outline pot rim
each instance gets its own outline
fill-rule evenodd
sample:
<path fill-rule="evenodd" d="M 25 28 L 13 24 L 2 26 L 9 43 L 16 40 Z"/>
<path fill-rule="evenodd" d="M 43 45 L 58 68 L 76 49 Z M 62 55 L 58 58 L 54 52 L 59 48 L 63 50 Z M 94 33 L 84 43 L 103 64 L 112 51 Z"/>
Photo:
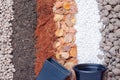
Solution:
<path fill-rule="evenodd" d="M 105 65 L 99 64 L 87 63 L 83 63 L 85 64 L 78 64 L 73 67 L 74 70 L 78 72 L 89 73 L 104 72 L 108 69 L 104 66 Z M 95 68 L 95 67 L 101 70 L 86 71 L 86 70 L 79 69 L 76 67 L 80 67 L 79 66 L 83 67 L 84 66 L 90 68 L 91 67 Z"/>

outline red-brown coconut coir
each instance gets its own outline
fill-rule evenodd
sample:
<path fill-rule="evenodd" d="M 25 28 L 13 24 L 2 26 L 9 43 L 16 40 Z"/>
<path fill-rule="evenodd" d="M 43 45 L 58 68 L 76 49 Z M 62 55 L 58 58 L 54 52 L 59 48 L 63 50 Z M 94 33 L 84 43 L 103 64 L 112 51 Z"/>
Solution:
<path fill-rule="evenodd" d="M 37 21 L 38 21 L 35 33 L 36 41 L 35 48 L 36 46 L 36 59 L 35 66 L 35 70 L 34 70 L 36 75 L 38 75 L 42 67 L 45 60 L 50 57 L 54 55 L 55 51 L 55 48 L 54 50 L 53 45 L 56 39 L 55 34 L 56 28 L 55 23 L 53 19 L 54 16 L 52 8 L 53 8 L 53 3 L 54 5 L 55 0 L 37 0 Z"/>

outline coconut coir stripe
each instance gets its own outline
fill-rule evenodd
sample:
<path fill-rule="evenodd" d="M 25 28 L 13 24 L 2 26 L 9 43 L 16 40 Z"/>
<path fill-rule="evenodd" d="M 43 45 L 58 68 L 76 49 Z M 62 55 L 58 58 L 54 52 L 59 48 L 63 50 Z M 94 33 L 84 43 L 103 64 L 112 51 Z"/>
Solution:
<path fill-rule="evenodd" d="M 38 75 L 42 67 L 45 60 L 50 57 L 54 55 L 55 49 L 54 50 L 53 45 L 56 39 L 55 34 L 56 26 L 55 28 L 55 23 L 53 19 L 54 16 L 52 8 L 53 8 L 53 3 L 54 5 L 55 0 L 37 0 L 37 21 L 38 21 L 35 33 L 36 41 L 35 48 L 36 46 L 36 57 L 35 70 L 34 70 L 36 75 Z"/>

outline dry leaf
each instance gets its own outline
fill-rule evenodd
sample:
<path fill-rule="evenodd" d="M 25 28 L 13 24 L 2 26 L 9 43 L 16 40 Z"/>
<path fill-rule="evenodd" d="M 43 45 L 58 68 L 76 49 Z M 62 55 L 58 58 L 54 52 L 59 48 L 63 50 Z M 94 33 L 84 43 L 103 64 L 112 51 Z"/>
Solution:
<path fill-rule="evenodd" d="M 56 59 L 60 59 L 60 53 L 56 53 Z"/>
<path fill-rule="evenodd" d="M 54 43 L 54 48 L 56 48 L 60 46 L 60 41 L 59 43 L 58 41 Z"/>
<path fill-rule="evenodd" d="M 75 34 L 77 32 L 76 29 L 75 29 L 72 27 L 70 27 L 68 31 L 69 32 Z"/>
<path fill-rule="evenodd" d="M 63 65 L 68 69 L 71 70 L 74 65 L 74 63 L 72 62 L 67 62 Z"/>
<path fill-rule="evenodd" d="M 67 52 L 62 52 L 61 55 L 62 58 L 67 59 L 69 58 L 69 53 Z"/>
<path fill-rule="evenodd" d="M 59 14 L 55 14 L 54 17 L 54 21 L 61 21 L 62 20 L 64 16 Z"/>
<path fill-rule="evenodd" d="M 69 52 L 71 48 L 70 46 L 69 46 L 64 46 L 62 50 L 62 51 L 66 52 L 64 51 Z"/>
<path fill-rule="evenodd" d="M 69 29 L 65 23 L 66 22 L 61 22 L 61 26 L 65 32 L 69 32 Z"/>
<path fill-rule="evenodd" d="M 70 56 L 73 57 L 77 57 L 77 47 L 76 46 L 72 48 L 71 48 L 70 52 Z"/>
<path fill-rule="evenodd" d="M 75 66 L 78 62 L 79 61 L 75 58 L 72 58 L 66 61 L 71 62 L 73 62 Z"/>
<path fill-rule="evenodd" d="M 64 2 L 58 1 L 54 4 L 54 7 L 58 8 L 62 7 L 63 3 Z"/>
<path fill-rule="evenodd" d="M 73 26 L 76 22 L 76 21 L 75 17 L 71 19 L 71 21 L 73 24 Z"/>
<path fill-rule="evenodd" d="M 62 65 L 64 65 L 65 61 L 63 59 L 59 59 L 58 62 L 59 63 Z"/>
<path fill-rule="evenodd" d="M 73 23 L 71 21 L 71 15 L 67 15 L 65 19 L 65 23 L 66 23 L 68 27 L 72 27 L 73 25 Z"/>
<path fill-rule="evenodd" d="M 71 6 L 72 5 L 68 2 L 64 2 L 63 4 L 63 8 L 67 10 L 69 10 Z"/>
<path fill-rule="evenodd" d="M 63 31 L 64 33 L 63 29 L 57 29 L 55 33 L 56 36 L 59 37 L 63 36 Z"/>
<path fill-rule="evenodd" d="M 73 34 L 69 33 L 65 35 L 64 40 L 65 43 L 69 43 L 72 42 L 73 38 L 74 38 Z"/>

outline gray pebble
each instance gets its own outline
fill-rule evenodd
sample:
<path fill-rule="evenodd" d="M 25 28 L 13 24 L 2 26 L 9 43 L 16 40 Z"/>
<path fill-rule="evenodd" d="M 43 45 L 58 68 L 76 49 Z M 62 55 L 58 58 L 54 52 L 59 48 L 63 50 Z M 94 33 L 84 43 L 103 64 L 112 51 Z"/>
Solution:
<path fill-rule="evenodd" d="M 116 12 L 119 12 L 120 10 L 120 5 L 116 5 L 114 8 L 115 13 Z"/>
<path fill-rule="evenodd" d="M 120 54 L 117 54 L 117 57 L 120 58 Z"/>
<path fill-rule="evenodd" d="M 120 69 L 116 68 L 111 71 L 116 75 L 120 75 Z"/>
<path fill-rule="evenodd" d="M 116 15 L 118 15 L 118 18 L 120 18 L 120 12 Z"/>
<path fill-rule="evenodd" d="M 112 61 L 112 66 L 115 66 L 116 64 L 115 60 L 113 63 Z"/>
<path fill-rule="evenodd" d="M 119 19 L 113 18 L 113 16 L 112 14 L 112 19 L 110 19 L 110 22 L 114 23 Z"/>
<path fill-rule="evenodd" d="M 111 5 L 106 5 L 105 8 L 109 11 L 112 9 Z"/>
<path fill-rule="evenodd" d="M 119 0 L 108 0 L 108 3 L 112 5 L 116 5 L 117 4 Z"/>
<path fill-rule="evenodd" d="M 113 17 L 111 13 L 108 15 L 109 20 L 110 19 Z"/>
<path fill-rule="evenodd" d="M 115 55 L 115 47 L 113 47 L 108 51 L 112 54 Z"/>
<path fill-rule="evenodd" d="M 100 4 L 98 4 L 98 8 L 100 11 L 104 9 L 104 7 Z"/>
<path fill-rule="evenodd" d="M 104 0 L 95 0 L 99 3 L 103 3 Z"/>
<path fill-rule="evenodd" d="M 118 41 L 114 41 L 114 46 L 118 46 L 120 42 Z"/>
<path fill-rule="evenodd" d="M 118 58 L 116 58 L 116 61 L 117 63 L 120 62 L 120 59 Z"/>
<path fill-rule="evenodd" d="M 119 37 L 120 37 L 120 29 L 119 29 L 115 31 L 116 36 Z"/>
<path fill-rule="evenodd" d="M 97 55 L 97 56 L 101 61 L 104 57 L 104 55 Z"/>
<path fill-rule="evenodd" d="M 116 63 L 116 68 L 119 68 L 120 70 L 120 63 L 118 63 L 117 65 Z"/>
<path fill-rule="evenodd" d="M 120 27 L 120 20 L 116 19 L 115 23 L 115 27 L 116 26 Z"/>
<path fill-rule="evenodd" d="M 109 63 L 109 59 L 104 59 L 105 63 Z"/>
<path fill-rule="evenodd" d="M 113 73 L 112 72 L 108 72 L 108 76 L 111 77 L 112 77 Z"/>
<path fill-rule="evenodd" d="M 105 51 L 109 51 L 111 47 L 109 46 L 105 46 L 104 49 Z"/>
<path fill-rule="evenodd" d="M 114 26 L 111 24 L 109 24 L 109 29 L 110 31 L 114 30 Z"/>
<path fill-rule="evenodd" d="M 108 53 L 106 53 L 105 56 L 107 56 L 109 58 L 113 57 Z"/>
<path fill-rule="evenodd" d="M 117 30 L 119 27 L 118 26 L 114 26 L 114 30 Z"/>
<path fill-rule="evenodd" d="M 102 14 L 105 16 L 107 16 L 109 14 L 108 10 L 102 10 Z"/>
<path fill-rule="evenodd" d="M 113 76 L 112 79 L 112 80 L 116 80 Z"/>
<path fill-rule="evenodd" d="M 113 46 L 112 42 L 107 41 L 107 45 L 112 47 Z"/>
<path fill-rule="evenodd" d="M 105 1 L 103 1 L 103 5 L 107 5 L 107 2 Z"/>
<path fill-rule="evenodd" d="M 118 80 L 120 79 L 120 76 L 116 76 L 114 77 Z"/>
<path fill-rule="evenodd" d="M 109 33 L 109 39 L 114 38 L 115 34 L 113 33 Z"/>
<path fill-rule="evenodd" d="M 109 25 L 109 18 L 105 17 L 103 17 L 102 21 L 103 19 L 103 24 L 107 25 L 108 23 Z"/>

